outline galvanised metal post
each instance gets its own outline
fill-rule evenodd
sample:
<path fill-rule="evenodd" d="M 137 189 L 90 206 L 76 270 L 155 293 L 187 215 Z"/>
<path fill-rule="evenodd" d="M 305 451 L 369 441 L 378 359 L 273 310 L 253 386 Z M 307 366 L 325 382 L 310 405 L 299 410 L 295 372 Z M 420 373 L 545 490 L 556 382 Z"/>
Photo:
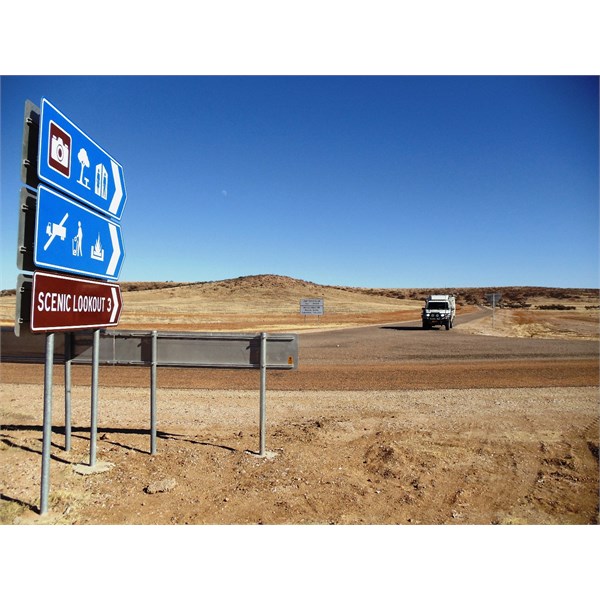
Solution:
<path fill-rule="evenodd" d="M 90 436 L 90 467 L 94 467 L 96 463 L 97 414 L 98 400 L 98 383 L 99 361 L 100 330 L 96 329 L 93 333 L 92 360 L 92 378 L 91 401 L 91 413 Z"/>
<path fill-rule="evenodd" d="M 64 372 L 65 384 L 65 451 L 71 451 L 71 423 L 72 419 L 71 410 L 71 389 L 72 385 L 71 372 L 71 367 L 73 354 L 72 347 L 72 334 L 68 331 L 65 335 L 65 368 Z"/>
<path fill-rule="evenodd" d="M 267 334 L 263 332 L 260 336 L 260 414 L 259 418 L 260 424 L 260 445 L 259 456 L 264 457 L 266 453 L 266 389 L 267 343 Z"/>
<path fill-rule="evenodd" d="M 51 436 L 52 432 L 52 382 L 54 350 L 54 333 L 47 333 L 46 338 L 44 384 L 44 404 L 43 427 L 42 462 L 41 478 L 40 515 L 46 514 L 48 510 L 48 503 L 50 468 Z"/>
<path fill-rule="evenodd" d="M 151 405 L 150 409 L 151 417 L 151 454 L 155 455 L 157 451 L 156 448 L 156 402 L 157 380 L 157 364 L 158 360 L 157 355 L 157 330 L 152 330 L 151 367 Z"/>

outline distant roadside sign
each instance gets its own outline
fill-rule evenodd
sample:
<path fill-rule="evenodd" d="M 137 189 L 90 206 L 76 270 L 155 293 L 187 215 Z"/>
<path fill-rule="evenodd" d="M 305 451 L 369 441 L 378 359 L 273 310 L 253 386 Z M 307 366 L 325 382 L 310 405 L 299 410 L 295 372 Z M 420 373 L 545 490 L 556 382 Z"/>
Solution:
<path fill-rule="evenodd" d="M 124 251 L 120 225 L 51 189 L 40 184 L 38 191 L 34 248 L 34 263 L 38 267 L 108 280 L 118 280 L 124 257 Z"/>
<path fill-rule="evenodd" d="M 496 305 L 500 302 L 502 295 L 501 293 L 495 292 L 494 293 L 486 294 L 486 297 L 489 303 L 491 303 L 493 308 L 492 317 L 492 327 L 496 326 L 495 325 L 495 309 Z"/>
<path fill-rule="evenodd" d="M 48 273 L 37 271 L 33 276 L 30 329 L 34 332 L 47 332 L 86 329 L 114 326 L 118 324 L 122 306 L 122 297 L 118 284 L 88 280 L 55 273 Z"/>
<path fill-rule="evenodd" d="M 305 299 L 301 299 L 300 304 L 300 315 L 315 315 L 320 316 L 324 314 L 324 300 L 321 298 L 309 298 Z"/>
<path fill-rule="evenodd" d="M 496 292 L 494 293 L 490 293 L 486 294 L 486 298 L 488 302 L 494 306 L 498 304 L 502 297 L 501 293 Z"/>
<path fill-rule="evenodd" d="M 46 98 L 42 98 L 41 116 L 39 133 L 38 174 L 40 180 L 59 189 L 101 212 L 120 221 L 126 200 L 126 192 L 122 166 L 101 147 L 49 102 Z"/>

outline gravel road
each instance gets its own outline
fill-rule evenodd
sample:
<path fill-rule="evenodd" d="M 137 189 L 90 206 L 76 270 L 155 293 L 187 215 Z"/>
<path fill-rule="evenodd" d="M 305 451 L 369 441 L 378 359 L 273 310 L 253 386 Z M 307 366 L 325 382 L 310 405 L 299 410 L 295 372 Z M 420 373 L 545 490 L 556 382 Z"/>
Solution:
<path fill-rule="evenodd" d="M 484 359 L 495 360 L 570 359 L 574 358 L 597 359 L 599 354 L 598 342 L 593 340 L 527 338 L 480 336 L 461 331 L 461 325 L 485 316 L 485 311 L 458 317 L 453 329 L 447 331 L 443 328 L 423 330 L 419 321 L 359 328 L 300 334 L 300 364 L 358 364 L 362 362 L 450 361 L 480 360 Z"/>

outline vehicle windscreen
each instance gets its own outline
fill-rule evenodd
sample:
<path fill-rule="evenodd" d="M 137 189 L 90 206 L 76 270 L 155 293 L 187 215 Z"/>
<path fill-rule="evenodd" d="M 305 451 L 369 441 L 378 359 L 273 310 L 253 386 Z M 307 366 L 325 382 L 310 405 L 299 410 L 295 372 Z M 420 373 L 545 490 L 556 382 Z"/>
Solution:
<path fill-rule="evenodd" d="M 446 310 L 448 309 L 448 303 L 444 301 L 429 301 L 427 305 L 428 310 L 429 309 L 433 309 Z"/>

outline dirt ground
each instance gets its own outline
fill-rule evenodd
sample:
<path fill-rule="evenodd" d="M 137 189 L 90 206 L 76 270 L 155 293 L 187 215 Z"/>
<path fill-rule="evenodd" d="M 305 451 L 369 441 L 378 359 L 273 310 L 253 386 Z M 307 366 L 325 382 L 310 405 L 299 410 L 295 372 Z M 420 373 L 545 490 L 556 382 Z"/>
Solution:
<path fill-rule="evenodd" d="M 267 458 L 258 458 L 258 392 L 168 389 L 161 392 L 157 455 L 149 455 L 147 390 L 116 386 L 103 390 L 97 449 L 97 463 L 109 463 L 109 470 L 91 475 L 78 474 L 75 466 L 89 464 L 89 389 L 82 385 L 74 388 L 72 450 L 63 451 L 62 416 L 57 406 L 52 454 L 50 512 L 42 518 L 38 514 L 41 441 L 40 410 L 31 411 L 31 398 L 40 398 L 40 385 L 4 385 L 11 419 L 3 432 L 3 523 L 154 524 L 453 524 L 589 524 L 598 522 L 598 401 L 596 387 L 568 387 L 503 389 L 321 392 L 269 391 Z"/>
<path fill-rule="evenodd" d="M 360 364 L 348 365 L 336 359 L 322 369 L 307 349 L 297 371 L 268 374 L 266 457 L 259 457 L 259 408 L 258 375 L 255 371 L 160 369 L 157 455 L 150 455 L 148 371 L 141 368 L 101 367 L 96 472 L 89 473 L 90 367 L 74 367 L 72 450 L 64 451 L 63 369 L 55 366 L 52 452 L 49 513 L 39 516 L 42 428 L 43 366 L 2 364 L 1 412 L 2 422 L 0 523 L 13 524 L 598 524 L 598 357 L 515 360 L 463 360 L 445 363 L 419 360 L 378 364 L 367 356 Z M 483 318 L 454 328 L 467 342 L 475 335 L 507 336 L 515 315 L 497 315 L 493 330 Z M 598 337 L 594 323 L 586 338 Z M 427 332 L 444 336 L 454 332 Z"/>

